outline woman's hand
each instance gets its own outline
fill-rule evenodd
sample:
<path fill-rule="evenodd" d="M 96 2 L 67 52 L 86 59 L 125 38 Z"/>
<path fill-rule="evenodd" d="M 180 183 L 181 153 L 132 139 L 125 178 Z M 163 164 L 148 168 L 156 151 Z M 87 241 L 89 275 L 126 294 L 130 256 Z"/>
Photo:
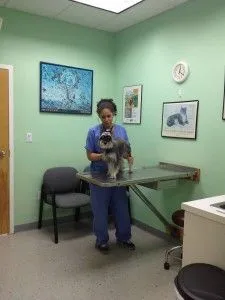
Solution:
<path fill-rule="evenodd" d="M 87 152 L 87 158 L 91 161 L 98 161 L 103 159 L 103 154 L 101 153 L 95 153 L 88 151 Z"/>

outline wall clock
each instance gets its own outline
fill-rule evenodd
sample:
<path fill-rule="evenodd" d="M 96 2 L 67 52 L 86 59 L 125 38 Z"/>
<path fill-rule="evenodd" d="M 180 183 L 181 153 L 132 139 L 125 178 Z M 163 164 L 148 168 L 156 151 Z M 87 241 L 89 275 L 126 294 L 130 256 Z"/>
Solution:
<path fill-rule="evenodd" d="M 173 66 L 172 73 L 173 78 L 177 83 L 181 83 L 185 81 L 187 78 L 189 74 L 189 67 L 187 63 L 183 61 L 179 61 Z"/>

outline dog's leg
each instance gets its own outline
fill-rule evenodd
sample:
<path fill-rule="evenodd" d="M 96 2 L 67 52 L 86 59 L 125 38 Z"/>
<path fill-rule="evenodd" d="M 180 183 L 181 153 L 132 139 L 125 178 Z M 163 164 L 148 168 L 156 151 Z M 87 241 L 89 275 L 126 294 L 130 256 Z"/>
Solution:
<path fill-rule="evenodd" d="M 130 163 L 128 162 L 129 171 L 127 172 L 132 173 L 132 163 Z"/>
<path fill-rule="evenodd" d="M 116 179 L 119 172 L 119 170 L 118 169 L 114 169 L 110 177 L 112 179 Z"/>
<path fill-rule="evenodd" d="M 108 175 L 110 178 L 111 179 L 116 179 L 117 175 L 119 171 L 119 167 L 114 165 L 113 163 L 109 163 L 108 166 Z"/>
<path fill-rule="evenodd" d="M 114 175 L 114 167 L 112 163 L 108 163 L 108 169 L 107 176 L 108 174 L 109 178 L 114 179 L 115 178 Z"/>
<path fill-rule="evenodd" d="M 121 175 L 124 171 L 124 159 L 120 157 L 118 160 L 118 173 L 121 173 Z"/>

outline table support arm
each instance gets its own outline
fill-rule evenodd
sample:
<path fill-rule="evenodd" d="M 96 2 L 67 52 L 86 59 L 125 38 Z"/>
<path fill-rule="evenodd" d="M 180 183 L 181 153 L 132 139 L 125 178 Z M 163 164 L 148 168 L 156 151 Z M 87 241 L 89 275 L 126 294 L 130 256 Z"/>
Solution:
<path fill-rule="evenodd" d="M 165 226 L 167 228 L 171 227 L 170 226 L 170 224 L 165 218 L 154 206 L 149 200 L 141 191 L 136 185 L 130 185 L 130 187 L 133 191 L 145 204 L 158 218 Z"/>

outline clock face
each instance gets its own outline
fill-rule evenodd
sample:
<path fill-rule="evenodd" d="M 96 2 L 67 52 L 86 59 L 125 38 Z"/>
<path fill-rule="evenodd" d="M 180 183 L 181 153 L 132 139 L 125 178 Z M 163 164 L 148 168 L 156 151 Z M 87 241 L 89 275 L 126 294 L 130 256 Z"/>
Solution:
<path fill-rule="evenodd" d="M 187 64 L 183 62 L 178 62 L 173 68 L 173 73 L 172 71 L 173 78 L 175 81 L 180 83 L 184 81 L 187 77 L 189 73 L 189 69 Z"/>

